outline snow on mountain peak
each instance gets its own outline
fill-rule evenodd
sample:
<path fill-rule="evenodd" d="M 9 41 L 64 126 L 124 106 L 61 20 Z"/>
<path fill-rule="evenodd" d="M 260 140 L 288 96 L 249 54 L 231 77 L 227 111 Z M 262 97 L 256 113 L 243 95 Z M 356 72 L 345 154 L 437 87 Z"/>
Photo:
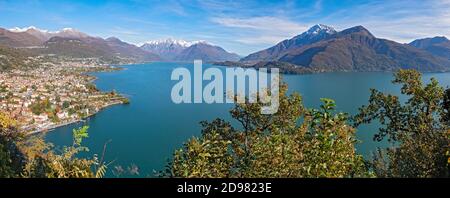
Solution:
<path fill-rule="evenodd" d="M 195 44 L 202 43 L 207 43 L 207 42 L 203 40 L 197 41 L 187 41 L 179 39 L 169 38 L 165 39 L 163 39 L 148 41 L 141 45 L 155 45 L 153 46 L 162 45 L 175 45 L 186 48 L 191 46 Z"/>
<path fill-rule="evenodd" d="M 22 32 L 26 32 L 38 37 L 42 39 L 49 39 L 49 38 L 54 36 L 69 37 L 88 37 L 88 35 L 76 30 L 72 28 L 64 28 L 61 30 L 55 31 L 51 31 L 40 29 L 34 26 L 31 26 L 23 28 L 16 27 L 9 29 L 9 31 L 18 33 Z"/>
<path fill-rule="evenodd" d="M 212 44 L 205 40 L 199 40 L 197 41 L 192 42 L 191 41 L 192 45 L 197 44 L 201 44 L 212 45 Z"/>
<path fill-rule="evenodd" d="M 183 40 L 177 40 L 172 38 L 168 38 L 166 39 L 162 39 L 149 41 L 144 44 L 153 45 L 170 45 L 174 44 L 177 45 L 184 47 L 188 47 L 189 43 Z"/>
<path fill-rule="evenodd" d="M 336 30 L 333 28 L 329 26 L 321 24 L 316 24 L 318 25 L 315 25 L 309 29 L 306 33 L 309 34 L 320 34 L 322 32 L 329 33 L 327 34 L 332 34 L 336 33 Z"/>
<path fill-rule="evenodd" d="M 62 30 L 58 31 L 56 31 L 56 33 L 67 32 L 75 33 L 79 33 L 80 32 L 72 28 L 63 28 Z"/>
<path fill-rule="evenodd" d="M 30 30 L 33 30 L 45 33 L 49 32 L 47 31 L 49 30 L 44 30 L 37 28 L 34 26 L 30 26 L 28 27 L 22 28 L 16 27 L 9 29 L 9 31 L 18 33 L 19 32 L 26 32 Z"/>

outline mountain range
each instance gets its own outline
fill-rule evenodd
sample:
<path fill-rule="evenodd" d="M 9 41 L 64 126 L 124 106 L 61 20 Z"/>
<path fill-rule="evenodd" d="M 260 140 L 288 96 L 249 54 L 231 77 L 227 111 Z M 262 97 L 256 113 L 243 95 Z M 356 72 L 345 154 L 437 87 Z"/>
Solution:
<path fill-rule="evenodd" d="M 42 30 L 32 26 L 27 28 L 0 29 L 0 43 L 3 47 L 22 48 L 40 54 L 53 54 L 77 58 L 90 58 L 92 57 L 99 58 L 110 63 L 133 62 L 164 61 L 192 61 L 195 59 L 202 59 L 207 62 L 222 61 L 237 61 L 241 58 L 237 54 L 229 53 L 222 48 L 211 44 L 205 41 L 199 41 L 189 42 L 181 40 L 168 39 L 164 40 L 148 42 L 139 47 L 135 45 L 124 42 L 117 38 L 113 37 L 105 39 L 98 37 L 94 37 L 71 28 L 65 28 L 59 31 L 52 31 Z"/>
<path fill-rule="evenodd" d="M 0 28 L 0 45 L 2 45 L 8 47 L 23 47 L 36 46 L 40 45 L 44 42 L 43 41 L 36 37 L 24 31 L 22 32 L 16 32 L 10 31 L 6 29 Z"/>
<path fill-rule="evenodd" d="M 90 36 L 86 34 L 78 31 L 72 28 L 65 28 L 59 31 L 54 31 L 54 32 L 46 30 L 42 30 L 37 28 L 33 26 L 29 26 L 31 27 L 20 29 L 22 28 L 15 28 L 9 29 L 9 31 L 17 33 L 26 33 L 34 36 L 39 39 L 40 39 L 41 42 L 44 42 L 48 40 L 52 37 L 76 38 L 86 38 Z"/>
<path fill-rule="evenodd" d="M 316 72 L 335 71 L 391 71 L 403 68 L 403 69 L 410 68 L 427 72 L 450 71 L 450 61 L 448 40 L 442 37 L 438 37 L 433 39 L 425 39 L 417 40 L 409 44 L 402 44 L 389 40 L 377 38 L 365 28 L 361 26 L 352 27 L 339 32 L 328 26 L 324 25 L 315 25 L 305 32 L 290 39 L 282 41 L 274 46 L 249 55 L 241 59 L 239 63 L 260 67 L 264 66 L 269 67 L 275 63 L 279 65 L 283 65 L 282 63 L 294 64 L 298 67 L 302 67 L 308 71 Z"/>
<path fill-rule="evenodd" d="M 42 30 L 34 27 L 24 28 L 25 29 L 16 28 L 8 30 L 6 29 L 0 28 L 0 45 L 6 47 L 22 49 L 38 54 L 52 54 L 76 58 L 98 58 L 109 63 L 119 63 L 134 62 L 155 61 L 162 59 L 158 56 L 141 49 L 135 45 L 129 44 L 113 37 L 106 39 L 98 37 L 94 37 L 71 28 L 66 28 L 62 30 L 53 32 Z"/>
<path fill-rule="evenodd" d="M 172 39 L 160 40 L 147 42 L 140 46 L 133 45 L 114 37 L 106 38 L 94 37 L 71 28 L 66 28 L 59 31 L 53 31 L 41 30 L 35 27 L 7 29 L 0 28 L 0 42 L 2 62 L 17 63 L 19 59 L 8 58 L 8 56 L 16 54 L 22 50 L 29 54 L 52 54 L 77 58 L 99 58 L 110 63 L 161 61 L 192 61 L 199 58 L 207 62 L 220 62 L 217 64 L 260 68 L 265 67 L 278 67 L 288 73 L 300 73 L 338 71 L 391 71 L 409 68 L 427 72 L 433 72 L 450 71 L 450 41 L 444 37 L 418 39 L 408 44 L 404 44 L 389 40 L 375 37 L 371 32 L 362 26 L 356 26 L 340 31 L 326 25 L 320 24 L 312 27 L 306 31 L 290 39 L 286 39 L 271 47 L 251 54 L 241 59 L 237 54 L 228 52 L 220 47 L 204 41 L 196 41 L 190 42 Z"/>
<path fill-rule="evenodd" d="M 223 61 L 237 61 L 241 58 L 237 54 L 231 53 L 218 46 L 213 45 L 205 41 L 201 41 L 187 42 L 189 41 L 170 39 L 163 40 L 151 41 L 141 45 L 141 49 L 145 50 L 152 53 L 159 55 L 163 60 L 170 61 L 187 61 L 191 62 L 195 59 L 201 59 L 206 62 Z"/>
<path fill-rule="evenodd" d="M 448 59 L 450 59 L 450 40 L 449 40 L 445 37 L 436 37 L 432 38 L 418 39 L 408 44 L 417 48 L 425 50 L 434 55 Z"/>
<path fill-rule="evenodd" d="M 151 41 L 147 42 L 140 46 L 140 48 L 146 51 L 156 54 L 162 58 L 166 60 L 172 60 L 185 49 L 192 45 L 196 43 L 197 42 L 189 42 L 182 40 L 177 40 L 169 38 L 170 39 Z"/>
<path fill-rule="evenodd" d="M 301 47 L 327 38 L 332 35 L 338 32 L 331 27 L 320 24 L 312 27 L 307 31 L 301 34 L 290 39 L 285 39 L 287 40 L 282 41 L 274 46 L 264 50 L 251 54 L 244 58 L 240 61 L 248 62 L 271 61 L 277 59 L 278 56 L 288 50 Z"/>

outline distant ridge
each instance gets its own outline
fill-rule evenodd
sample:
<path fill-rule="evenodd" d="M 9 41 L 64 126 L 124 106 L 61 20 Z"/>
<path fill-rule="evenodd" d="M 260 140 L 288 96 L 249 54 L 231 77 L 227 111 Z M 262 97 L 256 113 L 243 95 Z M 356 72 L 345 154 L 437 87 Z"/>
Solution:
<path fill-rule="evenodd" d="M 227 52 L 222 48 L 218 46 L 215 46 L 205 42 L 201 42 L 194 44 L 187 48 L 182 51 L 181 52 L 181 53 L 176 56 L 174 60 L 179 61 L 188 61 L 190 62 L 195 60 L 196 59 L 201 59 L 206 62 L 225 61 L 237 61 L 241 58 L 236 54 Z"/>
<path fill-rule="evenodd" d="M 450 42 L 447 38 L 442 36 L 437 36 L 439 37 L 430 38 L 418 39 L 410 43 L 409 45 L 425 50 L 432 54 L 436 56 L 442 57 L 450 60 Z"/>
<path fill-rule="evenodd" d="M 321 24 L 319 24 L 312 27 L 307 31 L 301 34 L 290 39 L 285 39 L 287 40 L 282 41 L 276 45 L 265 50 L 260 51 L 249 55 L 240 61 L 247 62 L 251 62 L 255 63 L 261 61 L 272 61 L 276 59 L 288 50 L 301 47 L 327 38 L 338 32 L 334 28 Z"/>
<path fill-rule="evenodd" d="M 0 28 L 0 45 L 6 46 L 9 47 L 22 47 L 37 46 L 42 44 L 42 40 L 41 40 L 35 36 L 29 34 L 25 32 L 12 32 L 6 29 Z"/>
<path fill-rule="evenodd" d="M 155 54 L 161 57 L 162 59 L 167 60 L 174 60 L 174 58 L 184 50 L 189 47 L 196 42 L 190 42 L 182 40 L 178 40 L 170 38 L 162 40 L 149 41 L 140 46 L 140 48 L 144 50 Z"/>
<path fill-rule="evenodd" d="M 291 39 L 285 40 L 272 47 L 252 54 L 240 60 L 240 62 L 248 64 L 255 64 L 259 62 L 268 62 L 273 63 L 278 61 L 288 63 L 307 68 L 311 71 L 317 72 L 338 71 L 394 71 L 403 68 L 410 68 L 428 72 L 450 71 L 450 60 L 434 55 L 428 51 L 410 45 L 397 43 L 389 40 L 376 38 L 371 32 L 362 26 L 356 26 L 339 32 L 328 26 L 322 25 L 315 25 L 305 32 Z"/>
<path fill-rule="evenodd" d="M 249 55 L 241 59 L 237 54 L 228 52 L 221 47 L 209 43 L 205 41 L 196 41 L 190 42 L 182 40 L 168 39 L 148 42 L 139 47 L 122 41 L 118 38 L 112 37 L 106 39 L 95 37 L 68 27 L 58 31 L 48 31 L 34 27 L 5 29 L 0 27 L 0 44 L 2 51 L 3 62 L 8 61 L 9 66 L 21 59 L 7 58 L 19 52 L 15 49 L 24 49 L 28 54 L 37 55 L 43 55 L 47 54 L 79 58 L 98 58 L 109 63 L 123 63 L 157 61 L 192 61 L 196 59 L 202 59 L 206 62 L 223 62 L 228 65 L 233 62 L 239 61 L 238 65 L 260 67 L 283 67 L 285 71 L 294 73 L 301 72 L 357 71 L 393 71 L 404 68 L 409 68 L 427 72 L 433 72 L 450 71 L 450 41 L 444 37 L 418 39 L 408 44 L 401 44 L 390 40 L 377 38 L 363 26 L 357 26 L 340 31 L 326 25 L 320 24 L 313 26 L 306 31 L 290 39 L 286 39 L 271 47 Z"/>
<path fill-rule="evenodd" d="M 53 31 L 43 30 L 33 26 L 25 28 L 0 29 L 0 45 L 13 48 L 27 48 L 27 50 L 40 54 L 52 54 L 76 58 L 99 58 L 107 62 L 113 63 L 124 62 L 170 61 L 192 61 L 195 59 L 202 59 L 207 62 L 222 61 L 237 61 L 241 58 L 236 54 L 228 52 L 222 48 L 211 44 L 206 41 L 194 41 L 190 42 L 182 40 L 170 39 L 151 41 L 145 43 L 139 47 L 122 41 L 116 37 L 112 37 L 105 39 L 98 37 L 94 37 L 72 28 L 67 28 L 57 31 Z"/>
<path fill-rule="evenodd" d="M 218 46 L 213 45 L 205 41 L 193 41 L 191 42 L 182 40 L 170 39 L 151 41 L 147 42 L 140 47 L 149 52 L 159 55 L 163 60 L 170 61 L 192 61 L 195 59 L 201 59 L 207 62 L 222 61 L 237 61 L 241 58 L 236 54 L 230 53 Z"/>
<path fill-rule="evenodd" d="M 37 54 L 52 54 L 76 58 L 99 58 L 109 63 L 132 62 L 136 62 L 157 61 L 162 59 L 159 56 L 141 49 L 134 45 L 122 41 L 113 37 L 107 39 L 103 39 L 99 37 L 94 37 L 87 34 L 71 28 L 67 28 L 57 31 L 51 31 L 43 30 L 32 26 L 27 28 L 13 28 L 8 30 L 6 29 L 0 28 L 0 45 L 11 48 L 27 48 L 27 50 Z"/>
<path fill-rule="evenodd" d="M 34 36 L 39 39 L 40 39 L 42 43 L 48 40 L 52 37 L 74 38 L 85 38 L 90 36 L 86 34 L 72 28 L 63 28 L 62 30 L 56 31 L 52 31 L 44 30 L 37 28 L 33 26 L 31 26 L 27 28 L 20 28 L 16 27 L 8 30 L 15 33 L 27 33 Z"/>
<path fill-rule="evenodd" d="M 116 54 L 117 56 L 124 57 L 129 57 L 136 60 L 145 61 L 157 61 L 161 60 L 161 57 L 153 53 L 148 52 L 134 45 L 124 42 L 119 39 L 114 37 L 110 37 L 105 40 L 106 42 L 112 49 Z"/>

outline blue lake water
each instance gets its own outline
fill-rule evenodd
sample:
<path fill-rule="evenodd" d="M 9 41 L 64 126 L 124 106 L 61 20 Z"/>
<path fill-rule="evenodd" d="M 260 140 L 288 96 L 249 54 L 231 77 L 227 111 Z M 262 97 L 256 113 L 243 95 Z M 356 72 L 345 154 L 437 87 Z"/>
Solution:
<path fill-rule="evenodd" d="M 90 148 L 90 156 L 94 153 L 101 154 L 105 143 L 108 142 L 105 159 L 114 162 L 110 167 L 111 171 L 115 165 L 127 166 L 134 165 L 139 167 L 140 177 L 154 176 L 153 171 L 162 170 L 175 149 L 180 148 L 187 139 L 200 134 L 200 127 L 199 122 L 203 120 L 212 120 L 218 117 L 232 120 L 228 113 L 233 104 L 174 104 L 171 99 L 171 90 L 176 81 L 171 81 L 170 77 L 174 68 L 183 66 L 192 70 L 193 64 L 173 63 L 152 63 L 148 64 L 124 66 L 125 70 L 113 72 L 94 73 L 98 78 L 95 83 L 100 90 L 105 91 L 115 90 L 127 96 L 131 103 L 127 105 L 118 105 L 106 108 L 97 114 L 89 118 L 86 122 L 69 125 L 55 129 L 46 135 L 46 139 L 58 147 L 72 144 L 72 130 L 83 125 L 89 125 L 89 137 L 83 143 Z M 323 74 L 301 75 L 284 75 L 283 80 L 288 83 L 290 92 L 295 91 L 301 93 L 306 107 L 319 107 L 321 98 L 333 98 L 337 103 L 337 110 L 355 114 L 360 106 L 367 104 L 370 93 L 370 88 L 375 88 L 384 92 L 400 95 L 400 87 L 391 83 L 393 73 L 327 73 Z M 356 145 L 357 151 L 367 157 L 379 146 L 386 146 L 386 143 L 380 143 L 372 141 L 373 136 L 378 126 L 361 126 L 357 132 L 357 136 L 362 142 Z M 424 79 L 437 78 L 442 85 L 446 86 L 450 85 L 450 73 L 424 74 Z M 113 177 L 110 171 L 107 176 Z M 205 69 L 212 65 L 204 65 Z"/>

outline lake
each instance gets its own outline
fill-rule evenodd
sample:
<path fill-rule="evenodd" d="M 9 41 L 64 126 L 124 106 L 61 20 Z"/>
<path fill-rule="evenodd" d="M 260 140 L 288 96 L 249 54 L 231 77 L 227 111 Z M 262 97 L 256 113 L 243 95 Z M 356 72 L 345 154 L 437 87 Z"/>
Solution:
<path fill-rule="evenodd" d="M 230 104 L 174 104 L 171 99 L 171 88 L 177 81 L 170 81 L 171 72 L 174 68 L 183 66 L 192 69 L 194 64 L 180 63 L 152 63 L 148 64 L 123 66 L 124 70 L 113 72 L 94 73 L 98 78 L 95 82 L 98 88 L 103 91 L 115 90 L 129 98 L 131 103 L 127 105 L 118 105 L 106 108 L 97 114 L 89 118 L 85 122 L 64 126 L 47 133 L 46 140 L 58 147 L 72 144 L 72 130 L 83 125 L 89 125 L 89 137 L 83 143 L 91 149 L 89 155 L 102 153 L 104 144 L 108 142 L 105 157 L 106 161 L 113 161 L 110 170 L 116 165 L 120 165 L 124 167 L 135 165 L 139 167 L 140 177 L 154 176 L 153 171 L 162 170 L 175 149 L 180 148 L 187 139 L 200 134 L 200 127 L 199 122 L 203 120 L 212 120 L 218 117 L 232 120 L 227 111 L 234 106 Z M 284 75 L 283 80 L 288 83 L 290 92 L 295 91 L 301 93 L 306 107 L 319 107 L 321 98 L 331 98 L 335 100 L 339 111 L 355 114 L 360 106 L 367 104 L 370 93 L 370 88 L 375 88 L 381 91 L 399 95 L 401 86 L 391 84 L 392 73 L 324 73 L 322 74 L 300 75 Z M 356 145 L 357 151 L 368 158 L 377 147 L 386 146 L 386 142 L 374 142 L 372 139 L 377 130 L 377 125 L 359 127 L 356 137 L 362 142 Z M 427 80 L 432 77 L 437 78 L 442 85 L 446 86 L 450 85 L 450 73 L 430 73 L 423 76 Z M 108 177 L 115 176 L 109 171 Z M 204 65 L 204 69 L 212 65 Z"/>

